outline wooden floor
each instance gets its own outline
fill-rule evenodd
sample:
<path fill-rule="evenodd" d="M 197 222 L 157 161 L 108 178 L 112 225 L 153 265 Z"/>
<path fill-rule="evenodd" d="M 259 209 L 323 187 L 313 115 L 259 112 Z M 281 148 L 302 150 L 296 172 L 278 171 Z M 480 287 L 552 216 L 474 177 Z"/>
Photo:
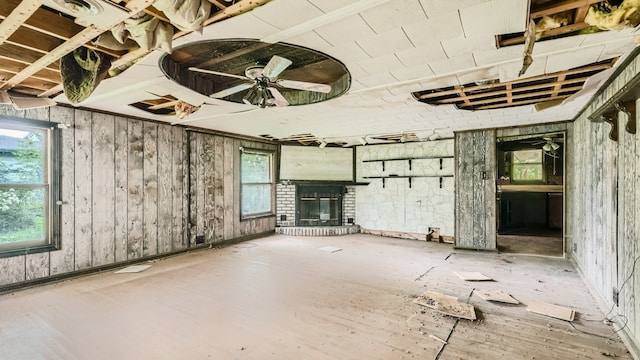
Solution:
<path fill-rule="evenodd" d="M 531 359 L 632 359 L 620 340 L 602 320 L 603 316 L 569 261 L 557 258 L 456 251 L 446 244 L 358 235 L 320 238 L 277 235 L 224 248 L 199 251 L 154 262 L 151 268 L 141 273 L 119 274 L 109 272 L 0 295 L 0 358 L 5 359 Z M 419 306 L 412 301 L 427 289 L 455 296 L 475 306 L 479 321 L 459 320 Z M 526 312 L 526 304 L 535 299 L 570 307 L 577 311 L 576 321 L 571 323 Z M 504 290 L 525 304 L 509 305 L 490 303 L 473 294 L 473 288 Z M 491 282 L 463 282 L 452 271 L 479 271 L 496 280 Z M 325 246 L 341 247 L 341 251 L 331 253 L 319 249 Z M 447 340 L 446 346 L 434 337 Z"/>

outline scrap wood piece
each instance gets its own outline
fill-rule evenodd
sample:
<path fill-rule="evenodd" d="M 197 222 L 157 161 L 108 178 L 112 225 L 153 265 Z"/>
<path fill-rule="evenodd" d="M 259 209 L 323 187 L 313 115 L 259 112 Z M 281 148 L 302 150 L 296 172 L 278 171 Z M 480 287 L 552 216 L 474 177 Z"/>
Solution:
<path fill-rule="evenodd" d="M 332 253 L 343 250 L 342 249 L 342 248 L 335 247 L 331 246 L 320 247 L 319 249 L 326 252 Z"/>
<path fill-rule="evenodd" d="M 520 304 L 519 301 L 508 294 L 500 290 L 495 291 L 495 290 L 478 289 L 474 289 L 474 293 L 475 293 L 481 298 L 488 301 L 499 302 L 513 304 Z"/>
<path fill-rule="evenodd" d="M 492 281 L 493 279 L 482 274 L 478 272 L 455 272 L 454 270 L 454 274 L 455 274 L 462 279 L 466 281 Z"/>
<path fill-rule="evenodd" d="M 432 334 L 427 335 L 432 339 L 440 342 L 446 345 L 447 343 L 448 342 Z"/>
<path fill-rule="evenodd" d="M 563 320 L 570 321 L 574 321 L 575 312 L 573 309 L 560 306 L 539 301 L 540 300 L 532 300 L 528 306 L 527 311 Z"/>
<path fill-rule="evenodd" d="M 146 270 L 152 266 L 153 265 L 133 265 L 119 270 L 114 273 L 138 273 Z"/>
<path fill-rule="evenodd" d="M 425 291 L 422 295 L 414 299 L 414 302 L 419 305 L 427 307 L 432 309 L 436 309 L 436 305 L 440 299 L 455 301 L 459 300 L 455 297 L 432 291 Z"/>
<path fill-rule="evenodd" d="M 436 311 L 446 315 L 471 320 L 475 320 L 477 319 L 475 311 L 475 307 L 471 304 L 464 303 L 457 300 L 457 298 L 454 300 L 446 298 L 440 298 L 436 304 Z"/>
<path fill-rule="evenodd" d="M 424 294 L 414 300 L 415 303 L 435 310 L 445 315 L 472 320 L 476 319 L 475 309 L 473 305 L 461 302 L 456 297 L 431 291 L 426 291 Z"/>

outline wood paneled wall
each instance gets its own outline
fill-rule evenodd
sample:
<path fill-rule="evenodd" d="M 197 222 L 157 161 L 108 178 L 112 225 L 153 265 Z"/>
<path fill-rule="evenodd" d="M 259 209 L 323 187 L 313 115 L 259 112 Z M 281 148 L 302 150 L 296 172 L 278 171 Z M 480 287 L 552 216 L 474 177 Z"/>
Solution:
<path fill-rule="evenodd" d="M 573 123 L 569 125 L 566 186 L 566 228 L 567 250 L 579 268 L 605 312 L 610 311 L 607 316 L 617 322 L 616 329 L 623 326 L 622 334 L 634 355 L 640 357 L 640 301 L 638 301 L 640 288 L 640 223 L 638 215 L 640 211 L 640 134 L 631 134 L 623 130 L 628 117 L 623 113 L 619 113 L 619 142 L 609 140 L 610 124 L 590 122 L 588 117 L 617 92 L 640 71 L 640 61 L 636 58 L 618 76 L 588 107 L 584 113 Z M 614 304 L 613 298 L 614 288 L 620 292 L 618 305 Z"/>
<path fill-rule="evenodd" d="M 495 130 L 482 130 L 478 131 L 455 133 L 455 178 L 456 184 L 455 211 L 455 247 L 460 248 L 490 250 L 496 250 L 496 154 L 496 135 Z"/>
<path fill-rule="evenodd" d="M 239 201 L 239 146 L 276 150 L 277 145 L 191 131 L 178 127 L 66 107 L 55 107 L 21 111 L 0 104 L 0 115 L 41 120 L 67 124 L 71 127 L 62 131 L 61 188 L 63 204 L 61 208 L 61 250 L 0 259 L 0 291 L 2 286 L 164 254 L 170 254 L 195 245 L 196 236 L 203 236 L 204 243 L 214 243 L 273 231 L 275 227 L 275 216 L 240 221 Z"/>

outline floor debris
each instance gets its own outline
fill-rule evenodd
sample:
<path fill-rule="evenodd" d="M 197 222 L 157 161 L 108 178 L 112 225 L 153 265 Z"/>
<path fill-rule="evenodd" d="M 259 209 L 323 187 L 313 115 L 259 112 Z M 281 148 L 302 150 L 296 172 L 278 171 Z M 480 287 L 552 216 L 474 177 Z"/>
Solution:
<path fill-rule="evenodd" d="M 440 342 L 444 344 L 448 344 L 446 343 L 448 342 L 432 334 L 429 334 L 429 338 L 433 339 Z"/>
<path fill-rule="evenodd" d="M 573 309 L 568 308 L 552 304 L 542 302 L 538 300 L 532 300 L 528 306 L 527 311 L 533 312 L 539 314 L 563 320 L 572 321 L 574 320 L 575 312 Z"/>
<path fill-rule="evenodd" d="M 473 289 L 475 293 L 481 298 L 488 301 L 499 302 L 513 304 L 520 304 L 520 301 L 519 301 L 508 294 L 500 290 Z"/>
<path fill-rule="evenodd" d="M 458 272 L 454 271 L 454 275 L 455 274 L 462 279 L 466 281 L 492 281 L 493 279 L 482 274 L 478 272 Z"/>
<path fill-rule="evenodd" d="M 420 305 L 433 309 L 445 315 L 472 320 L 476 320 L 476 316 L 475 309 L 473 305 L 461 302 L 456 297 L 431 291 L 426 291 L 423 295 L 414 299 L 414 302 Z"/>
<path fill-rule="evenodd" d="M 320 247 L 319 249 L 326 252 L 332 253 L 343 250 L 342 249 L 342 248 L 335 247 L 331 246 Z"/>
<path fill-rule="evenodd" d="M 114 272 L 117 273 L 138 273 L 146 270 L 152 266 L 153 265 L 132 265 Z"/>

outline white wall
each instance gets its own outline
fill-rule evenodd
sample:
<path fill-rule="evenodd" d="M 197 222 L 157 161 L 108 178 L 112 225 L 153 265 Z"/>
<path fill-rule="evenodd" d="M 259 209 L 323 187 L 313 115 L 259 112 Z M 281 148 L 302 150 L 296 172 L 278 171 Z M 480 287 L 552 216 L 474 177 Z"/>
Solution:
<path fill-rule="evenodd" d="M 443 177 L 442 188 L 438 177 L 412 177 L 411 189 L 407 178 L 390 178 L 385 180 L 385 187 L 383 188 L 382 179 L 367 179 L 366 176 L 411 175 L 432 175 L 436 174 L 449 175 L 454 173 L 453 158 L 443 158 L 443 167 L 441 171 L 439 159 L 418 159 L 412 161 L 411 171 L 407 160 L 387 161 L 383 172 L 381 162 L 363 162 L 363 160 L 377 160 L 399 158 L 416 158 L 434 156 L 454 156 L 454 143 L 453 139 L 399 144 L 357 146 L 356 151 L 356 176 L 358 182 L 369 182 L 368 186 L 358 186 L 356 192 L 356 223 L 364 229 L 427 234 L 429 227 L 440 227 L 441 235 L 454 236 L 454 177 Z"/>

